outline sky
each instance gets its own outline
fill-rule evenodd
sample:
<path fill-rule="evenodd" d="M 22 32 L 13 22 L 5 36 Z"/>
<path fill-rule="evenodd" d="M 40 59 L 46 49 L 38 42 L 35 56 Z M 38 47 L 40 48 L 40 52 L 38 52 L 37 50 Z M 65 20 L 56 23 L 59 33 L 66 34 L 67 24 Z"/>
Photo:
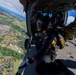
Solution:
<path fill-rule="evenodd" d="M 24 15 L 23 11 L 23 7 L 20 3 L 19 0 L 0 0 L 0 6 L 3 6 L 15 11 L 23 15 Z"/>
<path fill-rule="evenodd" d="M 75 19 L 76 11 L 75 10 L 72 10 L 68 11 L 68 14 L 67 25 L 74 21 Z"/>

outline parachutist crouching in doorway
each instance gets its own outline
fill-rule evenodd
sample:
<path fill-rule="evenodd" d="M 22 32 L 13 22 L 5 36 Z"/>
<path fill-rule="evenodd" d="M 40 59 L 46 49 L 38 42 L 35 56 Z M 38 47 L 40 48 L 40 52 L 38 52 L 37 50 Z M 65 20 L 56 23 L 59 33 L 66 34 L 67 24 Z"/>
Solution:
<path fill-rule="evenodd" d="M 57 54 L 56 53 L 57 48 L 62 49 L 63 48 L 65 44 L 64 40 L 62 36 L 58 31 L 57 33 L 57 28 L 53 29 L 51 25 L 48 27 L 48 26 L 50 22 L 50 21 L 47 15 L 45 16 L 43 16 L 43 18 L 37 20 L 37 25 L 36 23 L 37 29 L 35 33 L 34 34 L 35 39 L 36 37 L 35 41 L 36 40 L 35 44 L 37 49 L 37 54 L 36 54 L 32 57 L 31 58 L 27 58 L 27 60 L 24 60 L 20 65 L 18 69 L 18 73 L 17 71 L 16 75 L 21 75 L 22 72 L 24 68 L 30 64 L 35 63 L 33 62 L 38 62 L 39 60 L 43 60 L 47 63 L 54 62 Z"/>

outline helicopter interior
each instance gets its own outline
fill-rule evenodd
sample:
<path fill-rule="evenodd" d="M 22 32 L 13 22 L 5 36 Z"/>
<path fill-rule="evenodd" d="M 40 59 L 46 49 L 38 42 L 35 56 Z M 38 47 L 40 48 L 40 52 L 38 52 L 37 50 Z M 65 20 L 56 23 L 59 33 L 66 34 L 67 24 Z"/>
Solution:
<path fill-rule="evenodd" d="M 27 30 L 29 36 L 30 42 L 31 45 L 33 43 L 37 40 L 33 40 L 36 39 L 40 38 L 44 36 L 44 32 L 45 32 L 49 29 L 47 28 L 52 28 L 50 27 L 54 28 L 57 27 L 62 29 L 59 30 L 62 30 L 66 24 L 68 16 L 68 10 L 74 9 L 74 7 L 76 0 L 67 0 L 69 1 L 65 0 L 60 1 L 62 0 L 35 0 L 37 1 L 33 0 L 29 0 L 31 1 L 27 0 L 28 4 L 27 2 L 28 6 L 27 4 L 27 10 L 24 12 L 26 12 L 26 16 Z M 26 4 L 24 7 L 25 9 Z M 60 32 L 61 34 L 61 31 Z"/>
<path fill-rule="evenodd" d="M 53 15 L 47 18 L 51 19 L 51 17 L 55 17 L 56 18 L 55 14 L 57 14 L 60 10 L 63 14 L 62 15 L 64 19 L 64 25 L 65 25 L 67 20 L 68 14 L 68 12 L 67 11 L 74 8 L 74 3 L 75 5 L 76 0 L 67 0 L 69 1 L 65 0 L 60 1 L 62 0 L 52 0 L 54 1 L 50 0 L 41 0 L 33 1 L 31 0 L 31 2 L 28 2 L 28 4 L 27 8 L 28 6 L 26 14 L 27 21 L 26 19 L 27 23 L 27 27 L 29 35 L 30 37 L 33 33 L 34 35 L 34 30 L 33 29 L 37 30 L 35 29 L 38 29 L 34 27 L 37 27 L 33 25 L 36 24 L 37 20 L 40 15 L 38 16 L 37 16 L 40 12 L 43 17 L 43 14 L 47 13 L 49 15 Z M 55 22 L 54 23 L 55 19 L 53 22 L 53 26 Z M 51 22 L 52 22 L 52 21 L 51 20 Z"/>

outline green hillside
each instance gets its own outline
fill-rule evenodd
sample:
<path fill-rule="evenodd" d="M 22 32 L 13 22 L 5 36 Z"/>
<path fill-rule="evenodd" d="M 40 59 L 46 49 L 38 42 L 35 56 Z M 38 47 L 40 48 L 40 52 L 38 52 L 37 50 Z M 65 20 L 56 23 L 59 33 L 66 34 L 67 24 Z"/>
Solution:
<path fill-rule="evenodd" d="M 0 37 L 0 46 L 1 46 L 12 49 L 18 51 L 20 51 L 22 54 L 24 50 L 25 50 L 23 46 L 24 40 L 27 38 L 26 33 L 26 29 L 25 22 L 21 20 L 20 20 L 15 17 L 0 9 L 1 14 L 0 15 L 0 25 L 3 25 L 11 27 L 10 28 L 10 30 L 7 35 L 2 35 L 4 36 Z M 2 12 L 1 13 L 1 11 L 2 11 Z M 5 30 L 5 29 L 4 28 L 4 30 Z"/>
<path fill-rule="evenodd" d="M 23 20 L 20 20 L 14 16 L 13 16 L 10 14 L 1 9 L 0 10 L 0 65 L 2 65 L 0 69 L 0 75 L 7 75 L 5 74 L 10 75 L 14 75 L 12 74 L 16 73 L 18 67 L 20 63 L 21 62 L 25 52 L 27 51 L 24 49 L 24 41 L 27 37 L 26 32 L 27 32 L 26 27 L 25 23 L 26 24 Z M 12 61 L 13 59 L 14 63 Z M 9 63 L 10 61 L 10 65 Z M 13 69 L 10 69 L 11 68 Z"/>

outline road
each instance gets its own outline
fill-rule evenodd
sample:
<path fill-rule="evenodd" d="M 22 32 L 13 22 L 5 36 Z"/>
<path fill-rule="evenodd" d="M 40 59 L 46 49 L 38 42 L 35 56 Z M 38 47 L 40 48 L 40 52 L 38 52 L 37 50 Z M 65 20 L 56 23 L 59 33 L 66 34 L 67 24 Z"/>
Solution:
<path fill-rule="evenodd" d="M 38 65 L 38 66 L 36 65 L 38 64 L 34 63 L 25 68 L 24 75 L 70 75 L 68 72 L 70 71 L 71 75 L 72 75 L 76 75 L 76 41 L 69 41 L 71 42 L 66 42 L 66 46 L 61 50 L 58 50 L 57 54 L 56 63 L 46 64 L 44 62 L 40 62 Z M 29 55 L 29 57 L 33 56 L 36 52 L 36 50 L 34 46 L 33 47 L 32 45 L 31 50 L 28 55 L 27 58 Z M 58 62 L 58 66 L 57 64 Z M 47 73 L 48 71 L 48 74 Z"/>

